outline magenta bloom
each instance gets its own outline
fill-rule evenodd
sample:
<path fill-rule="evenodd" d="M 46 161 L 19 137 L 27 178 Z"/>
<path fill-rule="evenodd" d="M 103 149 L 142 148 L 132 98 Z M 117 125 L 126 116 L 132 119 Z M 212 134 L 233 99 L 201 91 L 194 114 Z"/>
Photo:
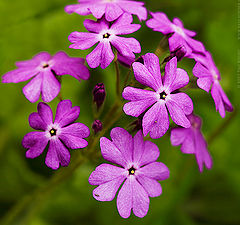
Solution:
<path fill-rule="evenodd" d="M 74 77 L 79 80 L 88 80 L 90 75 L 88 69 L 84 64 L 85 59 L 79 58 L 69 57 L 66 53 L 62 52 L 57 52 L 52 58 L 49 53 L 45 52 L 41 52 L 35 56 L 30 60 L 15 63 L 18 68 L 3 75 L 2 80 L 3 83 L 16 83 L 26 81 L 32 78 L 32 80 L 23 88 L 23 92 L 27 99 L 31 102 L 35 102 L 39 99 L 40 93 L 42 96 L 42 100 L 46 102 L 50 102 L 58 95 L 60 91 L 61 85 L 56 76 L 56 75 L 60 76 L 68 74 Z"/>
<path fill-rule="evenodd" d="M 207 149 L 207 144 L 201 132 L 201 118 L 192 114 L 188 116 L 188 117 L 191 123 L 191 127 L 189 128 L 173 128 L 171 132 L 171 142 L 173 146 L 176 146 L 181 145 L 181 150 L 183 153 L 190 154 L 195 154 L 199 169 L 201 173 L 203 169 L 204 164 L 208 170 L 212 168 L 212 159 Z"/>
<path fill-rule="evenodd" d="M 98 43 L 97 47 L 89 54 L 87 55 L 86 59 L 88 63 L 91 68 L 95 68 L 101 65 L 101 68 L 105 69 L 114 59 L 114 55 L 111 46 L 112 44 L 122 56 L 135 58 L 134 53 L 141 53 L 141 48 L 140 44 L 135 38 L 128 38 L 117 36 L 120 35 L 131 34 L 139 29 L 142 26 L 138 24 L 132 24 L 132 16 L 126 13 L 117 20 L 112 24 L 108 22 L 103 18 L 97 21 L 89 20 L 88 19 L 84 21 L 84 27 L 91 33 L 81 32 L 75 32 L 71 33 L 69 37 L 69 41 L 73 43 L 70 47 L 71 48 L 84 50 L 89 48 Z"/>
<path fill-rule="evenodd" d="M 157 146 L 153 142 L 143 140 L 143 136 L 141 130 L 133 137 L 125 130 L 119 127 L 112 129 L 111 134 L 110 133 L 112 141 L 104 137 L 100 138 L 100 145 L 102 154 L 104 159 L 122 167 L 119 167 L 104 163 L 97 167 L 92 173 L 89 178 L 89 183 L 92 185 L 99 185 L 93 192 L 94 198 L 99 201 L 113 201 L 117 191 L 122 183 L 124 183 L 120 190 L 117 197 L 117 206 L 119 214 L 124 218 L 129 218 L 132 209 L 135 215 L 139 217 L 143 217 L 147 214 L 149 207 L 149 197 L 156 197 L 162 194 L 162 190 L 161 185 L 156 181 L 168 179 L 169 175 L 169 171 L 165 164 L 156 161 L 160 154 Z"/>
<path fill-rule="evenodd" d="M 126 87 L 122 93 L 123 98 L 130 101 L 124 105 L 123 109 L 126 114 L 137 117 L 148 109 L 143 118 L 142 124 L 144 137 L 150 132 L 151 138 L 159 138 L 165 134 L 169 127 L 169 120 L 168 111 L 172 119 L 176 124 L 189 129 L 191 125 L 186 115 L 192 114 L 193 108 L 193 104 L 191 99 L 186 93 L 176 93 L 176 90 L 185 86 L 188 84 L 189 80 L 187 73 L 183 69 L 177 68 L 177 58 L 175 57 L 166 64 L 165 70 L 165 74 L 162 81 L 160 70 L 159 59 L 154 53 L 148 53 L 143 56 L 144 64 L 137 62 L 133 63 L 134 74 L 137 81 L 144 85 L 153 89 L 153 91 L 149 90 L 144 90 L 132 87 Z"/>
<path fill-rule="evenodd" d="M 113 21 L 120 17 L 124 12 L 131 14 L 137 15 L 140 21 L 142 20 L 146 20 L 147 18 L 147 11 L 145 7 L 143 2 L 134 1 L 126 0 L 78 0 L 79 4 L 71 5 L 69 5 L 65 7 L 65 11 L 68 13 L 77 13 L 81 15 L 86 15 L 93 14 L 94 17 L 98 19 L 103 18 L 101 17 L 105 14 L 106 21 Z"/>
<path fill-rule="evenodd" d="M 45 161 L 46 165 L 54 170 L 59 168 L 59 164 L 62 166 L 68 166 L 70 159 L 70 154 L 68 149 L 74 149 L 83 148 L 87 146 L 89 142 L 83 139 L 89 136 L 90 132 L 87 126 L 81 123 L 73 123 L 79 117 L 80 109 L 78 106 L 72 107 L 72 104 L 70 100 L 63 100 L 58 104 L 56 114 L 55 120 L 53 123 L 53 116 L 51 108 L 47 104 L 40 102 L 38 105 L 38 112 L 30 113 L 29 119 L 29 123 L 32 128 L 40 131 L 34 131 L 29 133 L 24 136 L 22 143 L 23 147 L 27 149 L 26 156 L 28 158 L 35 158 L 42 154 L 42 153 L 49 143 L 49 146 Z"/>
<path fill-rule="evenodd" d="M 165 13 L 160 12 L 156 12 L 158 13 L 151 13 L 151 14 L 153 18 L 150 19 L 146 22 L 147 26 L 151 28 L 155 31 L 161 32 L 165 35 L 172 34 L 172 35 L 169 39 L 169 47 L 171 52 L 173 52 L 181 46 L 184 46 L 186 50 L 186 57 L 190 56 L 192 52 L 199 52 L 204 53 L 205 49 L 202 43 L 192 38 L 196 35 L 196 32 L 185 29 L 181 20 L 177 18 L 174 18 L 172 23 L 167 17 Z"/>
<path fill-rule="evenodd" d="M 199 60 L 193 69 L 193 74 L 198 78 L 197 83 L 199 87 L 207 92 L 211 89 L 211 94 L 215 103 L 216 109 L 220 113 L 221 117 L 225 117 L 225 110 L 229 111 L 229 112 L 233 111 L 233 108 L 228 98 L 224 92 L 219 82 L 221 79 L 220 74 L 214 62 L 210 53 L 206 51 L 206 57 L 198 57 Z"/>

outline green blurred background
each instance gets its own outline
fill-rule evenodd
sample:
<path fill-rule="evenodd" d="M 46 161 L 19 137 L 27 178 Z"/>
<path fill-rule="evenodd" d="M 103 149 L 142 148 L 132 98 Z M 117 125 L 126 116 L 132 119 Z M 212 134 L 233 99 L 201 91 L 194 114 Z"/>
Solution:
<path fill-rule="evenodd" d="M 170 168 L 171 174 L 170 178 L 166 181 L 161 182 L 163 187 L 163 195 L 157 198 L 152 198 L 148 215 L 142 219 L 132 216 L 126 220 L 122 219 L 118 214 L 115 200 L 111 202 L 98 202 L 94 200 L 91 193 L 94 187 L 88 184 L 88 176 L 100 162 L 87 162 L 78 168 L 72 176 L 56 185 L 55 189 L 47 188 L 48 194 L 39 193 L 38 188 L 44 186 L 56 172 L 47 168 L 44 163 L 45 154 L 35 159 L 25 159 L 25 151 L 21 145 L 21 140 L 26 133 L 32 131 L 28 124 L 28 116 L 31 112 L 36 111 L 37 103 L 32 104 L 26 100 L 21 90 L 26 83 L 15 84 L 1 84 L 0 93 L 0 174 L 0 215 L 2 224 L 31 225 L 106 225 L 110 224 L 173 225 L 240 225 L 240 161 L 239 132 L 240 118 L 237 112 L 229 119 L 230 113 L 223 120 L 215 110 L 213 101 L 209 95 L 201 90 L 193 90 L 188 92 L 194 101 L 195 113 L 203 117 L 203 132 L 208 139 L 214 137 L 208 148 L 214 160 L 213 169 L 200 174 L 193 156 L 181 154 L 179 148 L 171 146 L 168 135 L 155 141 L 158 145 L 161 153 L 160 160 Z M 62 49 L 72 56 L 86 57 L 90 50 L 82 51 L 69 49 L 68 35 L 73 31 L 83 31 L 83 20 L 87 18 L 75 14 L 69 15 L 64 12 L 64 6 L 76 2 L 72 0 L 0 0 L 0 75 L 15 68 L 15 61 L 27 60 L 42 50 L 53 54 Z M 238 48 L 237 31 L 237 1 L 201 0 L 147 0 L 146 5 L 150 11 L 164 11 L 170 18 L 179 17 L 184 21 L 185 27 L 199 32 L 197 38 L 202 41 L 213 56 L 222 76 L 222 86 L 236 109 L 239 105 L 240 89 L 240 52 Z M 80 83 L 69 76 L 63 77 L 62 92 L 65 99 L 71 99 L 74 105 L 81 106 L 81 113 L 78 121 L 86 124 L 90 127 L 93 120 L 91 115 L 92 89 L 97 82 L 105 82 L 107 93 L 105 108 L 108 109 L 113 103 L 115 96 L 115 77 L 113 64 L 104 71 L 100 69 L 91 70 L 91 79 Z M 133 35 L 142 43 L 142 53 L 154 52 L 162 35 L 147 28 L 143 22 L 143 28 Z M 192 60 L 186 59 L 178 65 L 190 73 L 194 64 Z M 122 126 L 131 121 L 131 117 L 123 116 L 115 126 Z M 55 111 L 57 99 L 50 104 Z M 31 198 L 38 192 L 38 199 Z"/>

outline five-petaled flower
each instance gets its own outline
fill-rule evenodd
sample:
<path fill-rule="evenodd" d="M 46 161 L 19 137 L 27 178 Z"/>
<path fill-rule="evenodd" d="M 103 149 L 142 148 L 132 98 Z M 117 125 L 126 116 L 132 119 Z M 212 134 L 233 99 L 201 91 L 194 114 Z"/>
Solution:
<path fill-rule="evenodd" d="M 53 56 L 46 52 L 42 52 L 33 57 L 33 59 L 25 61 L 17 62 L 16 64 L 18 68 L 3 75 L 2 80 L 3 83 L 16 83 L 26 81 L 33 78 L 23 89 L 23 93 L 30 102 L 35 102 L 39 99 L 40 93 L 42 96 L 42 100 L 46 102 L 50 102 L 58 95 L 60 91 L 61 85 L 57 77 L 58 76 L 66 75 L 67 74 L 72 76 L 79 80 L 85 80 L 89 79 L 90 74 L 88 68 L 84 64 L 85 59 L 81 58 L 70 57 L 65 53 L 60 51 Z"/>
<path fill-rule="evenodd" d="M 53 116 L 51 108 L 45 103 L 40 102 L 38 105 L 38 112 L 30 113 L 29 119 L 29 123 L 32 128 L 41 131 L 34 131 L 29 133 L 24 136 L 22 143 L 23 147 L 27 149 L 26 156 L 28 158 L 35 158 L 42 154 L 42 153 L 49 143 L 49 146 L 45 161 L 46 165 L 54 170 L 59 168 L 59 164 L 62 166 L 68 166 L 70 159 L 70 153 L 68 149 L 72 149 L 85 148 L 89 143 L 83 138 L 87 138 L 90 133 L 89 128 L 85 125 L 81 123 L 73 123 L 79 116 L 80 111 L 80 107 L 76 106 L 72 107 L 72 104 L 70 100 L 63 100 L 58 104 L 54 123 L 53 121 Z"/>
<path fill-rule="evenodd" d="M 113 45 L 121 55 L 126 57 L 135 58 L 134 53 L 141 53 L 141 48 L 140 43 L 134 38 L 128 38 L 117 36 L 120 35 L 131 34 L 139 29 L 142 26 L 138 24 L 131 24 L 133 20 L 131 15 L 126 13 L 112 23 L 108 22 L 103 18 L 97 21 L 86 19 L 84 23 L 85 28 L 91 33 L 81 32 L 75 32 L 71 33 L 69 37 L 69 41 L 73 43 L 70 47 L 71 48 L 84 50 L 89 48 L 98 43 L 97 47 L 89 54 L 87 55 L 86 59 L 88 63 L 91 68 L 95 68 L 101 65 L 101 68 L 105 69 L 112 62 L 114 58 L 114 54 L 112 50 L 111 45 Z"/>
<path fill-rule="evenodd" d="M 207 92 L 211 90 L 211 94 L 213 99 L 215 103 L 216 109 L 220 113 L 221 117 L 225 117 L 225 110 L 229 111 L 229 112 L 233 111 L 233 108 L 228 98 L 224 92 L 219 82 L 221 79 L 219 71 L 216 66 L 214 62 L 210 53 L 206 51 L 205 56 L 206 57 L 200 56 L 197 57 L 197 62 L 193 69 L 193 74 L 198 78 L 197 83 L 199 87 Z"/>
<path fill-rule="evenodd" d="M 117 201 L 117 207 L 120 215 L 124 218 L 129 218 L 132 209 L 135 215 L 139 217 L 143 217 L 147 214 L 149 207 L 149 197 L 156 197 L 162 194 L 162 190 L 161 185 L 156 181 L 168 179 L 169 175 L 169 171 L 165 164 L 156 161 L 160 154 L 157 146 L 153 143 L 149 141 L 144 141 L 142 133 L 140 130 L 133 138 L 125 129 L 119 127 L 112 129 L 111 134 L 110 133 L 112 141 L 104 137 L 100 139 L 101 152 L 105 160 L 121 166 L 122 167 L 115 166 L 108 164 L 102 164 L 93 171 L 89 178 L 89 183 L 92 185 L 99 185 L 93 192 L 94 198 L 100 201 L 111 201 L 113 200 L 120 185 L 124 182 L 118 194 Z"/>
<path fill-rule="evenodd" d="M 205 50 L 204 46 L 201 42 L 196 40 L 192 38 L 196 35 L 196 32 L 185 29 L 181 20 L 177 18 L 174 18 L 172 23 L 167 17 L 165 13 L 159 12 L 155 12 L 157 13 L 151 13 L 151 14 L 153 18 L 149 19 L 146 23 L 148 27 L 152 28 L 155 31 L 161 32 L 165 35 L 172 35 L 169 39 L 169 46 L 170 52 L 173 52 L 181 46 L 184 46 L 186 50 L 186 56 L 184 57 L 190 57 L 192 52 L 200 52 L 204 54 Z"/>
<path fill-rule="evenodd" d="M 193 104 L 191 99 L 186 93 L 176 93 L 178 89 L 188 85 L 189 79 L 187 72 L 177 67 L 177 58 L 175 57 L 170 60 L 166 65 L 165 70 L 165 74 L 163 78 L 161 77 L 159 61 L 158 57 L 152 53 L 148 53 L 142 57 L 145 64 L 138 62 L 133 63 L 133 68 L 135 77 L 138 82 L 153 89 L 155 91 L 139 89 L 132 87 L 126 87 L 122 93 L 123 98 L 130 101 L 124 105 L 123 109 L 126 114 L 137 117 L 148 109 L 143 118 L 142 124 L 144 137 L 150 132 L 151 138 L 159 138 L 165 134 L 169 127 L 169 120 L 168 111 L 173 121 L 178 125 L 187 128 L 191 126 L 190 122 L 186 116 L 192 113 L 193 109 Z"/>
<path fill-rule="evenodd" d="M 209 153 L 207 148 L 207 144 L 201 132 L 201 124 L 202 126 L 201 118 L 195 115 L 192 114 L 188 116 L 188 117 L 191 123 L 191 127 L 189 128 L 183 128 L 179 127 L 171 129 L 171 142 L 173 146 L 176 146 L 181 145 L 181 150 L 183 153 L 190 154 L 195 154 L 196 159 L 201 173 L 203 169 L 204 164 L 208 170 L 212 168 L 212 159 Z"/>
<path fill-rule="evenodd" d="M 128 0 L 78 0 L 80 4 L 70 5 L 69 5 L 65 7 L 65 11 L 68 13 L 74 13 L 74 12 L 81 15 L 86 15 L 93 14 L 94 18 L 100 19 L 105 13 L 105 17 L 107 21 L 113 21 L 120 17 L 124 12 L 131 14 L 137 15 L 140 21 L 141 20 L 146 20 L 147 18 L 147 11 L 145 7 L 143 2 L 134 1 Z"/>

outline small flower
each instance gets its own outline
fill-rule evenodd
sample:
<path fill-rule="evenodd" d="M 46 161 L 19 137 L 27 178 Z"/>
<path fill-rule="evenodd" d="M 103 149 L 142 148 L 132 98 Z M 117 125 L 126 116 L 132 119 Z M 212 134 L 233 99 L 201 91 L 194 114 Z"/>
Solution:
<path fill-rule="evenodd" d="M 231 103 L 226 95 L 223 90 L 219 82 L 221 79 L 220 74 L 214 62 L 210 53 L 206 52 L 204 57 L 198 57 L 199 61 L 200 62 L 197 62 L 193 69 L 193 74 L 198 78 L 197 83 L 199 87 L 207 92 L 211 90 L 211 94 L 216 106 L 216 111 L 219 111 L 220 114 L 224 119 L 225 115 L 225 110 L 232 112 L 233 108 Z"/>
<path fill-rule="evenodd" d="M 51 108 L 47 104 L 40 102 L 38 105 L 38 112 L 30 113 L 29 119 L 29 123 L 32 128 L 40 131 L 34 131 L 29 133 L 24 136 L 22 143 L 23 147 L 27 149 L 26 156 L 28 158 L 35 158 L 42 154 L 42 153 L 49 143 L 49 146 L 45 161 L 45 164 L 49 167 L 55 170 L 59 168 L 59 164 L 62 166 L 68 166 L 70 159 L 70 154 L 68 149 L 72 149 L 85 148 L 88 144 L 87 140 L 82 139 L 88 137 L 90 133 L 88 127 L 81 123 L 73 123 L 79 117 L 80 109 L 78 106 L 72 107 L 72 104 L 70 100 L 63 100 L 58 104 L 56 114 L 55 120 L 53 123 L 53 116 Z"/>
<path fill-rule="evenodd" d="M 94 18 L 100 19 L 105 13 L 105 17 L 107 21 L 113 21 L 120 17 L 124 12 L 131 14 L 137 15 L 140 21 L 142 20 L 146 20 L 147 18 L 147 11 L 145 7 L 143 2 L 134 1 L 126 0 L 85 0 L 83 1 L 79 0 L 79 4 L 71 5 L 69 5 L 65 7 L 65 11 L 68 13 L 74 13 L 74 12 L 81 15 L 86 15 L 93 14 Z"/>
<path fill-rule="evenodd" d="M 191 123 L 191 127 L 189 128 L 173 128 L 171 132 L 171 142 L 173 146 L 176 146 L 181 145 L 181 150 L 183 153 L 190 154 L 195 154 L 196 159 L 201 173 L 203 169 L 204 164 L 208 170 L 212 168 L 212 159 L 207 149 L 207 144 L 201 132 L 201 118 L 195 115 L 192 114 L 188 116 L 188 117 Z"/>
<path fill-rule="evenodd" d="M 123 109 L 126 114 L 137 117 L 148 109 L 143 118 L 142 124 L 144 137 L 150 132 L 151 138 L 159 138 L 165 134 L 169 127 L 169 120 L 168 111 L 173 121 L 178 125 L 187 128 L 191 127 L 190 121 L 185 117 L 193 112 L 193 104 L 191 99 L 186 93 L 176 93 L 177 90 L 187 85 L 189 81 L 189 78 L 187 74 L 183 69 L 177 68 L 177 58 L 175 57 L 166 64 L 165 70 L 165 74 L 162 81 L 160 70 L 159 59 L 154 53 L 147 53 L 143 58 L 144 64 L 137 62 L 133 63 L 133 69 L 136 80 L 145 86 L 152 88 L 155 91 L 148 90 L 144 90 L 132 87 L 126 87 L 122 93 L 123 98 L 130 101 L 124 105 Z"/>
<path fill-rule="evenodd" d="M 84 50 L 89 48 L 98 43 L 97 47 L 89 54 L 87 55 L 86 59 L 88 63 L 91 68 L 95 68 L 101 65 L 101 68 L 105 69 L 112 62 L 115 57 L 112 50 L 111 45 L 115 47 L 120 54 L 126 57 L 135 58 L 134 53 L 141 53 L 141 48 L 140 44 L 135 38 L 126 38 L 117 35 L 121 35 L 130 34 L 138 30 L 142 26 L 138 24 L 131 24 L 133 20 L 131 15 L 126 13 L 112 23 L 108 22 L 103 18 L 97 21 L 90 20 L 86 19 L 84 23 L 85 28 L 91 33 L 81 32 L 75 32 L 71 33 L 69 37 L 69 41 L 73 43 L 70 47 L 71 48 Z"/>
<path fill-rule="evenodd" d="M 26 81 L 33 78 L 23 89 L 23 93 L 30 102 L 35 102 L 39 99 L 40 93 L 42 96 L 42 100 L 46 102 L 50 102 L 58 95 L 60 91 L 61 85 L 56 76 L 60 76 L 68 74 L 72 76 L 80 81 L 81 79 L 85 80 L 89 79 L 90 74 L 87 68 L 84 64 L 85 59 L 79 58 L 69 57 L 66 53 L 62 52 L 57 52 L 52 58 L 49 53 L 45 52 L 41 52 L 35 56 L 30 60 L 15 63 L 18 68 L 3 75 L 2 80 L 3 83 L 16 83 Z"/>
<path fill-rule="evenodd" d="M 166 14 L 165 14 L 161 12 L 156 12 L 158 13 L 151 13 L 151 14 L 153 18 L 152 18 L 146 22 L 147 26 L 151 28 L 155 31 L 161 32 L 165 35 L 172 34 L 172 35 L 169 39 L 169 44 L 170 52 L 173 52 L 181 46 L 184 46 L 186 49 L 186 57 L 190 56 L 192 52 L 205 52 L 205 48 L 202 43 L 192 38 L 196 35 L 196 32 L 185 29 L 181 20 L 177 18 L 173 18 L 173 23 L 167 18 Z"/>
<path fill-rule="evenodd" d="M 95 120 L 92 125 L 92 129 L 93 129 L 95 134 L 96 134 L 102 130 L 103 126 L 102 127 L 102 122 L 99 120 Z"/>
<path fill-rule="evenodd" d="M 101 107 L 105 99 L 106 94 L 105 87 L 103 83 L 100 83 L 96 84 L 93 90 L 93 102 L 95 102 L 97 106 L 98 110 Z"/>
<path fill-rule="evenodd" d="M 104 159 L 121 167 L 114 166 L 109 164 L 102 164 L 93 171 L 89 178 L 89 183 L 92 185 L 99 185 L 93 192 L 94 198 L 99 201 L 112 201 L 114 198 L 121 184 L 123 184 L 118 194 L 117 201 L 117 206 L 119 214 L 124 218 L 129 218 L 132 209 L 133 213 L 138 217 L 143 217 L 147 214 L 149 207 L 149 197 L 156 197 L 161 195 L 162 191 L 161 185 L 156 181 L 168 179 L 169 175 L 169 171 L 165 164 L 156 161 L 160 154 L 157 146 L 153 143 L 149 141 L 144 141 L 142 133 L 140 130 L 133 138 L 125 129 L 119 127 L 112 129 L 111 134 L 110 133 L 112 141 L 104 137 L 100 139 L 101 152 Z"/>

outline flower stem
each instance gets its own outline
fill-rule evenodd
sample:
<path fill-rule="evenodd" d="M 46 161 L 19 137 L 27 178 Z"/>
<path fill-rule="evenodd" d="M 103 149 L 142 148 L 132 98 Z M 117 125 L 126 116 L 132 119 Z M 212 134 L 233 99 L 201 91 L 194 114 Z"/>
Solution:
<path fill-rule="evenodd" d="M 116 93 L 119 98 L 121 96 L 120 87 L 120 72 L 119 65 L 117 60 L 114 61 L 114 62 L 116 73 Z"/>

